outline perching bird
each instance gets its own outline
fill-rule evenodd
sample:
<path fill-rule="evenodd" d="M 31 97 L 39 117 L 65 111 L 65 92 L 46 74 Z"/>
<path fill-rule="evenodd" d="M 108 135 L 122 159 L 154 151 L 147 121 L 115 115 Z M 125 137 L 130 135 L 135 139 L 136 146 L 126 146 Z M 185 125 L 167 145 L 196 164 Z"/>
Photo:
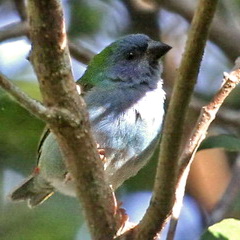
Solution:
<path fill-rule="evenodd" d="M 127 178 L 135 175 L 147 162 L 153 153 L 160 134 L 164 113 L 163 105 L 164 105 L 165 94 L 162 88 L 162 82 L 161 78 L 162 66 L 159 59 L 169 51 L 172 47 L 160 42 L 154 41 L 147 36 L 142 34 L 134 34 L 123 37 L 112 43 L 92 59 L 84 74 L 77 83 L 85 90 L 84 99 L 86 103 L 94 138 L 99 148 L 104 150 L 105 161 L 103 162 L 106 175 L 109 183 L 115 191 Z M 75 196 L 75 190 L 74 179 L 71 178 L 66 168 L 57 142 L 54 135 L 48 130 L 41 142 L 39 149 L 38 165 L 30 177 L 10 195 L 12 200 L 27 200 L 30 207 L 36 206 L 41 203 L 56 191 L 69 195 Z"/>

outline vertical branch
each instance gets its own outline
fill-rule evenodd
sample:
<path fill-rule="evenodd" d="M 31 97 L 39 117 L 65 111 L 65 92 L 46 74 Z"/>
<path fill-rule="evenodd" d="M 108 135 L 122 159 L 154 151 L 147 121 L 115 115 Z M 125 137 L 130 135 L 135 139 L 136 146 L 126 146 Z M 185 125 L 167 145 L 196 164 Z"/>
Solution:
<path fill-rule="evenodd" d="M 175 197 L 176 181 L 178 165 L 178 161 L 183 131 L 183 127 L 188 106 L 194 87 L 207 38 L 210 26 L 217 4 L 217 0 L 200 0 L 193 19 L 180 68 L 178 72 L 177 77 L 165 122 L 162 139 L 160 149 L 161 147 L 154 190 L 150 205 L 145 215 L 139 224 L 134 230 L 135 239 L 153 239 L 157 232 L 162 231 L 167 219 L 171 214 L 172 209 Z"/>
<path fill-rule="evenodd" d="M 116 231 L 116 222 L 114 214 L 114 199 L 110 187 L 107 185 L 104 174 L 103 165 L 98 155 L 95 143 L 92 136 L 84 101 L 77 93 L 76 86 L 73 80 L 70 61 L 62 9 L 59 0 L 28 0 L 28 11 L 30 30 L 30 37 L 32 41 L 32 47 L 31 60 L 38 78 L 45 106 L 54 109 L 59 109 L 63 112 L 69 110 L 78 121 L 69 121 L 61 114 L 56 118 L 49 120 L 48 124 L 51 130 L 56 136 L 66 162 L 68 169 L 75 179 L 77 194 L 81 202 L 93 239 L 102 240 L 112 239 Z"/>

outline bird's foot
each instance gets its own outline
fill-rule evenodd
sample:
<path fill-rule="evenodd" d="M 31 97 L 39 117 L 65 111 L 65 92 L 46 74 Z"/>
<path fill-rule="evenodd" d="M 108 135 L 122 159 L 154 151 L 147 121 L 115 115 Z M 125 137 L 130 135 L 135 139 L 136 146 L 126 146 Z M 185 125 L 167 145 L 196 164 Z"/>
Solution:
<path fill-rule="evenodd" d="M 71 174 L 72 173 L 67 172 L 65 175 L 64 182 L 65 184 L 68 183 L 73 180 L 73 178 Z"/>
<path fill-rule="evenodd" d="M 105 149 L 99 147 L 101 146 L 98 144 L 97 143 L 97 148 L 100 158 L 104 164 L 105 162 L 106 164 L 107 159 L 105 155 Z"/>
<path fill-rule="evenodd" d="M 117 205 L 116 212 L 116 213 L 119 217 L 122 228 L 124 226 L 127 221 L 128 223 L 129 217 L 127 214 L 125 209 L 120 206 L 122 206 L 122 202 L 121 202 Z"/>
<path fill-rule="evenodd" d="M 117 216 L 118 214 L 119 220 L 119 225 L 118 230 L 116 235 L 119 236 L 125 232 L 131 229 L 136 225 L 135 223 L 131 223 L 129 220 L 129 216 L 127 214 L 125 209 L 121 207 L 122 203 L 120 202 L 117 207 L 116 212 Z"/>
<path fill-rule="evenodd" d="M 40 172 L 40 166 L 39 168 L 38 166 L 34 168 L 33 173 L 34 176 L 39 174 Z"/>

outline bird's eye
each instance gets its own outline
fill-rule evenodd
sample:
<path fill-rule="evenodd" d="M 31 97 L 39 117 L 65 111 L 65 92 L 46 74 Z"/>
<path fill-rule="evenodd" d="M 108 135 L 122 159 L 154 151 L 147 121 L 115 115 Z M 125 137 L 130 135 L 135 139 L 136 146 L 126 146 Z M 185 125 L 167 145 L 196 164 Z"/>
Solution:
<path fill-rule="evenodd" d="M 127 60 L 131 60 L 134 59 L 135 55 L 133 52 L 129 52 L 126 57 Z"/>

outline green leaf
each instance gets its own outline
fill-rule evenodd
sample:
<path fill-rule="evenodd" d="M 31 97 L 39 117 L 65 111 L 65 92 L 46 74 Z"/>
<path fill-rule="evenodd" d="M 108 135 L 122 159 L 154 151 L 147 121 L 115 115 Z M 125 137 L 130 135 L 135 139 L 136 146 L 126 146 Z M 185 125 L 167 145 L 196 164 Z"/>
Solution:
<path fill-rule="evenodd" d="M 240 239 L 240 221 L 235 219 L 224 219 L 224 220 L 220 222 L 209 227 L 205 233 L 204 233 L 200 239 L 201 240 L 235 240 Z"/>
<path fill-rule="evenodd" d="M 239 139 L 232 135 L 219 135 L 215 136 L 212 136 L 207 138 L 203 141 L 198 149 L 198 151 L 206 149 L 215 148 L 222 148 L 226 150 L 227 151 L 237 152 L 240 151 L 240 139 Z"/>
<path fill-rule="evenodd" d="M 37 100 L 40 100 L 40 102 L 42 98 L 41 95 L 40 90 L 38 84 L 35 82 L 25 81 L 17 80 L 19 81 L 14 81 L 14 85 L 15 84 L 19 87 L 26 93 L 31 97 Z"/>
<path fill-rule="evenodd" d="M 41 121 L 32 115 L 23 108 L 6 93 L 0 90 L 0 167 L 12 168 L 16 170 L 20 170 L 23 172 L 28 173 L 30 167 L 32 167 L 36 162 L 36 151 L 41 133 L 45 124 Z M 19 82 L 19 84 L 24 91 L 35 96 L 35 92 L 37 92 L 38 88 L 36 84 L 23 84 Z"/>

